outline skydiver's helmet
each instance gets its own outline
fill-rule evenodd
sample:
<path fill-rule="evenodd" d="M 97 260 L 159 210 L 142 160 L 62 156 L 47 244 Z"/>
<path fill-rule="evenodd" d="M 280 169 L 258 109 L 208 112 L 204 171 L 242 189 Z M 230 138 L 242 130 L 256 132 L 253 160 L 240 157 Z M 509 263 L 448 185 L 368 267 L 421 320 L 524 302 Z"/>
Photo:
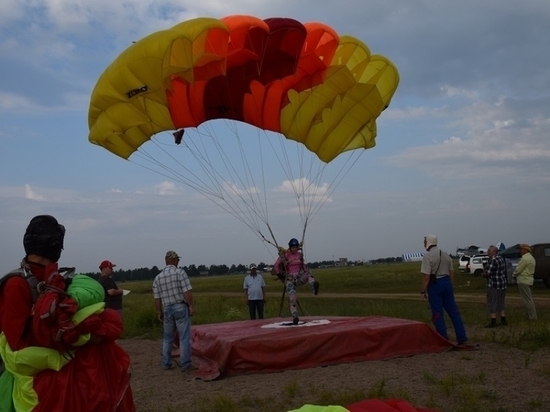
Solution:
<path fill-rule="evenodd" d="M 289 248 L 294 246 L 299 247 L 300 245 L 299 241 L 295 238 L 292 238 L 289 242 L 288 244 Z"/>
<path fill-rule="evenodd" d="M 26 255 L 35 254 L 46 258 L 54 262 L 58 261 L 62 252 L 65 232 L 65 228 L 52 216 L 48 215 L 40 215 L 33 218 L 30 222 L 26 230 L 23 241 L 25 251 Z"/>
<path fill-rule="evenodd" d="M 255 263 L 251 263 L 249 266 L 249 268 L 250 270 L 258 268 L 257 267 Z"/>

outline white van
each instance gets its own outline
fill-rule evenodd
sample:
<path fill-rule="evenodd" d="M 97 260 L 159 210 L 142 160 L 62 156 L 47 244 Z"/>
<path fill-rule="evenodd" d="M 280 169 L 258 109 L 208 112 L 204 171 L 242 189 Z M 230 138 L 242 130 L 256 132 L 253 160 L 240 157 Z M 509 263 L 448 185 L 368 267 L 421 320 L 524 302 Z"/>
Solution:
<path fill-rule="evenodd" d="M 459 264 L 458 268 L 460 272 L 465 272 L 466 268 L 466 266 L 469 262 L 470 258 L 470 256 L 466 255 L 461 255 L 459 259 Z"/>
<path fill-rule="evenodd" d="M 480 276 L 483 272 L 485 265 L 488 263 L 489 257 L 488 255 L 475 255 L 469 258 L 469 262 L 466 264 L 465 273 L 469 274 L 473 274 L 475 276 Z"/>

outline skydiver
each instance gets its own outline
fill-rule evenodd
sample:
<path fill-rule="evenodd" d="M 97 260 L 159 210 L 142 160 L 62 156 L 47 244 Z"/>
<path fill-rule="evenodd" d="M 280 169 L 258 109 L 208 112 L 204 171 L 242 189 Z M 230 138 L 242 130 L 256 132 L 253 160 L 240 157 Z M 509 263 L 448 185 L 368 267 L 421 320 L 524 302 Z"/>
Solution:
<path fill-rule="evenodd" d="M 97 290 L 103 290 L 95 280 L 89 278 L 92 287 L 77 286 L 82 303 L 67 296 L 69 292 L 61 272 L 67 268 L 57 268 L 64 245 L 65 228 L 51 215 L 38 215 L 30 221 L 23 238 L 25 256 L 19 268 L 5 275 L 0 275 L 0 331 L 5 339 L 0 339 L 0 367 L 3 359 L 11 359 L 0 372 L 3 382 L 13 382 L 13 388 L 2 393 L 11 395 L 11 399 L 2 399 L 1 410 L 20 410 L 23 402 L 26 410 L 67 410 L 67 404 L 70 409 L 85 412 L 104 410 L 123 412 L 135 412 L 128 372 L 130 360 L 126 352 L 114 342 L 122 333 L 122 321 L 116 312 L 98 306 L 98 312 L 84 317 L 77 326 L 65 316 L 72 315 L 74 306 L 84 305 L 83 301 L 93 301 L 96 297 L 99 304 L 104 298 L 92 292 L 97 283 Z M 25 362 L 21 362 L 31 347 L 34 356 Z M 29 367 L 36 368 L 32 375 L 27 375 Z M 70 355 L 61 350 L 69 347 L 71 351 Z M 58 369 L 55 362 L 61 362 L 62 368 Z M 47 307 L 47 315 L 39 310 Z M 87 337 L 80 341 L 79 335 Z M 24 380 L 15 376 L 25 376 Z"/>
<path fill-rule="evenodd" d="M 300 286 L 309 283 L 314 295 L 317 295 L 319 290 L 319 283 L 313 276 L 305 264 L 300 243 L 297 239 L 293 238 L 288 243 L 289 249 L 285 251 L 282 247 L 280 250 L 279 257 L 274 265 L 274 274 L 282 280 L 284 274 L 284 282 L 289 299 L 291 312 L 293 319 L 293 324 L 297 326 L 299 319 L 297 309 L 296 286 Z"/>

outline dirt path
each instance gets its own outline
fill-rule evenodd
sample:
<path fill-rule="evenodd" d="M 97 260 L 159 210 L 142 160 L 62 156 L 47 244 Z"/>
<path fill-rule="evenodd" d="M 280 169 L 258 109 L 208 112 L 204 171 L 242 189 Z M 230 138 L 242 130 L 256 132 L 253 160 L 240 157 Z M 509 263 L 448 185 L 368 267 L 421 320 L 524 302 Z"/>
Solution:
<path fill-rule="evenodd" d="M 130 339 L 119 342 L 130 354 L 132 361 L 132 385 L 138 412 L 197 411 L 209 411 L 204 408 L 216 401 L 222 404 L 229 398 L 234 402 L 245 400 L 250 407 L 239 407 L 238 411 L 247 412 L 273 411 L 282 412 L 310 403 L 319 405 L 338 404 L 338 400 L 329 400 L 342 394 L 356 393 L 363 398 L 384 396 L 404 398 L 416 406 L 438 408 L 441 412 L 490 411 L 510 412 L 550 410 L 550 349 L 531 353 L 492 343 L 483 344 L 479 351 L 467 352 L 450 351 L 445 353 L 420 355 L 389 360 L 351 363 L 301 370 L 289 370 L 277 373 L 236 376 L 209 382 L 190 380 L 176 368 L 166 372 L 161 369 L 160 360 L 161 340 Z M 236 410 L 228 408 L 219 410 Z"/>
<path fill-rule="evenodd" d="M 328 293 L 324 293 L 318 296 L 329 298 L 354 298 L 377 299 L 397 299 L 418 300 L 420 299 L 419 294 L 411 293 Z M 467 294 L 455 293 L 455 300 L 458 302 L 473 302 L 482 303 L 486 302 L 486 297 L 484 293 L 474 294 L 469 293 Z M 242 293 L 234 292 L 194 292 L 194 295 L 203 296 L 217 296 L 242 297 Z M 550 306 L 550 296 L 545 296 L 536 295 L 532 297 L 537 305 L 545 306 Z M 519 295 L 515 294 L 507 294 L 506 299 L 507 302 L 521 303 L 521 299 Z M 311 296 L 303 295 L 302 299 L 312 298 Z"/>
<path fill-rule="evenodd" d="M 511 412 L 527 411 L 540 412 L 550 411 L 550 348 L 529 352 L 494 343 L 483 343 L 477 351 L 453 351 L 380 361 L 359 362 L 301 370 L 289 370 L 277 373 L 236 376 L 208 382 L 192 380 L 177 369 L 165 371 L 161 368 L 161 340 L 128 339 L 119 342 L 130 354 L 132 361 L 132 385 L 138 412 L 198 411 L 208 412 L 214 403 L 220 405 L 241 402 L 237 408 L 223 407 L 215 410 L 251 412 L 282 412 L 298 408 L 308 403 L 320 405 L 339 404 L 338 396 L 352 393 L 364 397 L 396 397 L 405 399 L 418 407 L 431 407 L 443 412 L 488 411 Z M 348 293 L 344 294 L 324 293 L 323 297 L 334 298 L 348 297 L 382 299 L 419 299 L 419 295 L 413 293 L 391 294 Z M 460 302 L 485 302 L 485 294 L 457 294 L 456 299 Z M 481 326 L 467 326 L 468 336 L 487 336 L 488 331 Z M 535 296 L 537 307 L 550 307 L 550 296 Z M 196 295 L 236 296 L 241 297 L 241 293 L 196 293 Z M 513 333 L 503 327 L 491 331 L 497 339 L 500 334 Z M 507 301 L 521 303 L 519 296 L 507 296 Z"/>

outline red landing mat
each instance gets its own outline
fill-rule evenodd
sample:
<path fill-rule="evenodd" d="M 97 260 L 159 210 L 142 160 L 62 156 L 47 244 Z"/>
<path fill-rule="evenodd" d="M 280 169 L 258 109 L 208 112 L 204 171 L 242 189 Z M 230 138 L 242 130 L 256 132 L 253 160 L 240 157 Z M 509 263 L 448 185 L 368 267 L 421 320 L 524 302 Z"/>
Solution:
<path fill-rule="evenodd" d="M 198 379 L 209 380 L 237 374 L 268 373 L 291 369 L 301 369 L 352 362 L 412 356 L 417 354 L 442 352 L 451 349 L 454 345 L 437 334 L 431 327 L 424 323 L 410 320 L 386 317 L 303 317 L 298 325 L 293 325 L 289 322 L 282 322 L 277 318 L 192 326 L 192 362 L 200 369 L 194 374 Z"/>

